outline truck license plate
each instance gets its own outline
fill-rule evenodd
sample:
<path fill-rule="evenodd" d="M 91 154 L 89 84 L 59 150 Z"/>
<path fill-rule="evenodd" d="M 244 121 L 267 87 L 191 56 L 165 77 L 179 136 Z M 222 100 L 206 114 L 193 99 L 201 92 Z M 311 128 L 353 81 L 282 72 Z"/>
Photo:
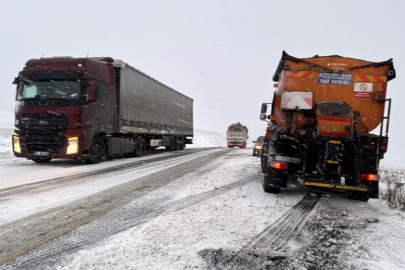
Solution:
<path fill-rule="evenodd" d="M 45 152 L 38 151 L 34 152 L 34 155 L 37 156 L 48 156 L 49 154 L 49 152 Z"/>
<path fill-rule="evenodd" d="M 284 156 L 275 156 L 275 160 L 278 161 L 293 163 L 299 164 L 301 163 L 301 159 L 299 158 L 290 157 Z"/>

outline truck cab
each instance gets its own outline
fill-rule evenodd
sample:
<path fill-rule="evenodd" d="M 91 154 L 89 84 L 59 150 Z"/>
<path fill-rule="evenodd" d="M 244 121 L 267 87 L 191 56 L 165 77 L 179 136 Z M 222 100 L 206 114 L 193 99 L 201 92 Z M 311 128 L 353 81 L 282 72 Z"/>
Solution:
<path fill-rule="evenodd" d="M 17 85 L 16 94 L 15 131 L 12 139 L 15 156 L 27 158 L 39 163 L 49 162 L 52 158 L 69 158 L 80 159 L 90 163 L 96 163 L 105 160 L 107 156 L 124 155 L 142 156 L 144 150 L 164 146 L 169 150 L 183 150 L 186 143 L 193 143 L 189 137 L 193 137 L 192 99 L 170 88 L 120 60 L 109 57 L 77 58 L 69 57 L 52 57 L 52 58 L 30 59 L 13 83 Z"/>
<path fill-rule="evenodd" d="M 98 59 L 86 58 L 54 57 L 56 58 L 36 59 L 29 60 L 14 82 L 17 86 L 15 118 L 15 133 L 13 137 L 13 145 L 20 144 L 20 148 L 14 146 L 14 154 L 18 157 L 26 157 L 37 162 L 46 162 L 53 158 L 74 158 L 91 155 L 92 150 L 93 139 L 96 134 L 100 135 L 116 132 L 116 102 L 114 69 L 105 63 L 113 62 L 113 58 Z"/>

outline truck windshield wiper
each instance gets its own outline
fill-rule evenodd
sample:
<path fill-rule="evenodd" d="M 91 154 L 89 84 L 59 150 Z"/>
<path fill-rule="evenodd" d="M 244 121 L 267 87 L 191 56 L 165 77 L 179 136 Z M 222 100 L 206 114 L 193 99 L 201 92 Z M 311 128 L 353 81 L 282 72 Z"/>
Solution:
<path fill-rule="evenodd" d="M 28 97 L 30 98 L 26 97 L 21 99 L 18 99 L 22 101 L 25 100 L 41 100 L 40 96 L 38 95 L 34 97 Z"/>

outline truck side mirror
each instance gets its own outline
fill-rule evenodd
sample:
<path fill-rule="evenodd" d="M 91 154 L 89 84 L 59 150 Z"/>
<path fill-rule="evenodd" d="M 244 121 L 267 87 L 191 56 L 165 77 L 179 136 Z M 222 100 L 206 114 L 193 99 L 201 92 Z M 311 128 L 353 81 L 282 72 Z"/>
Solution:
<path fill-rule="evenodd" d="M 264 114 L 267 112 L 267 104 L 265 104 L 263 103 L 261 107 L 261 113 Z"/>
<path fill-rule="evenodd" d="M 260 116 L 260 120 L 265 121 L 266 121 L 267 117 L 265 113 L 262 113 Z"/>
<path fill-rule="evenodd" d="M 95 101 L 96 97 L 96 82 L 92 80 L 90 80 L 89 86 L 89 90 L 88 101 L 91 102 Z"/>

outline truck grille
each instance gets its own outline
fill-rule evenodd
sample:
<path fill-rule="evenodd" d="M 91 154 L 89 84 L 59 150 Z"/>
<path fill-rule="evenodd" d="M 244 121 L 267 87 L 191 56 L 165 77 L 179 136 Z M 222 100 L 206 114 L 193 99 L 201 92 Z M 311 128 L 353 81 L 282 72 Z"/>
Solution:
<path fill-rule="evenodd" d="M 64 115 L 23 115 L 20 120 L 21 126 L 21 141 L 23 150 L 26 152 L 42 151 L 55 153 L 62 152 L 64 148 L 64 144 L 67 126 L 67 117 Z"/>

